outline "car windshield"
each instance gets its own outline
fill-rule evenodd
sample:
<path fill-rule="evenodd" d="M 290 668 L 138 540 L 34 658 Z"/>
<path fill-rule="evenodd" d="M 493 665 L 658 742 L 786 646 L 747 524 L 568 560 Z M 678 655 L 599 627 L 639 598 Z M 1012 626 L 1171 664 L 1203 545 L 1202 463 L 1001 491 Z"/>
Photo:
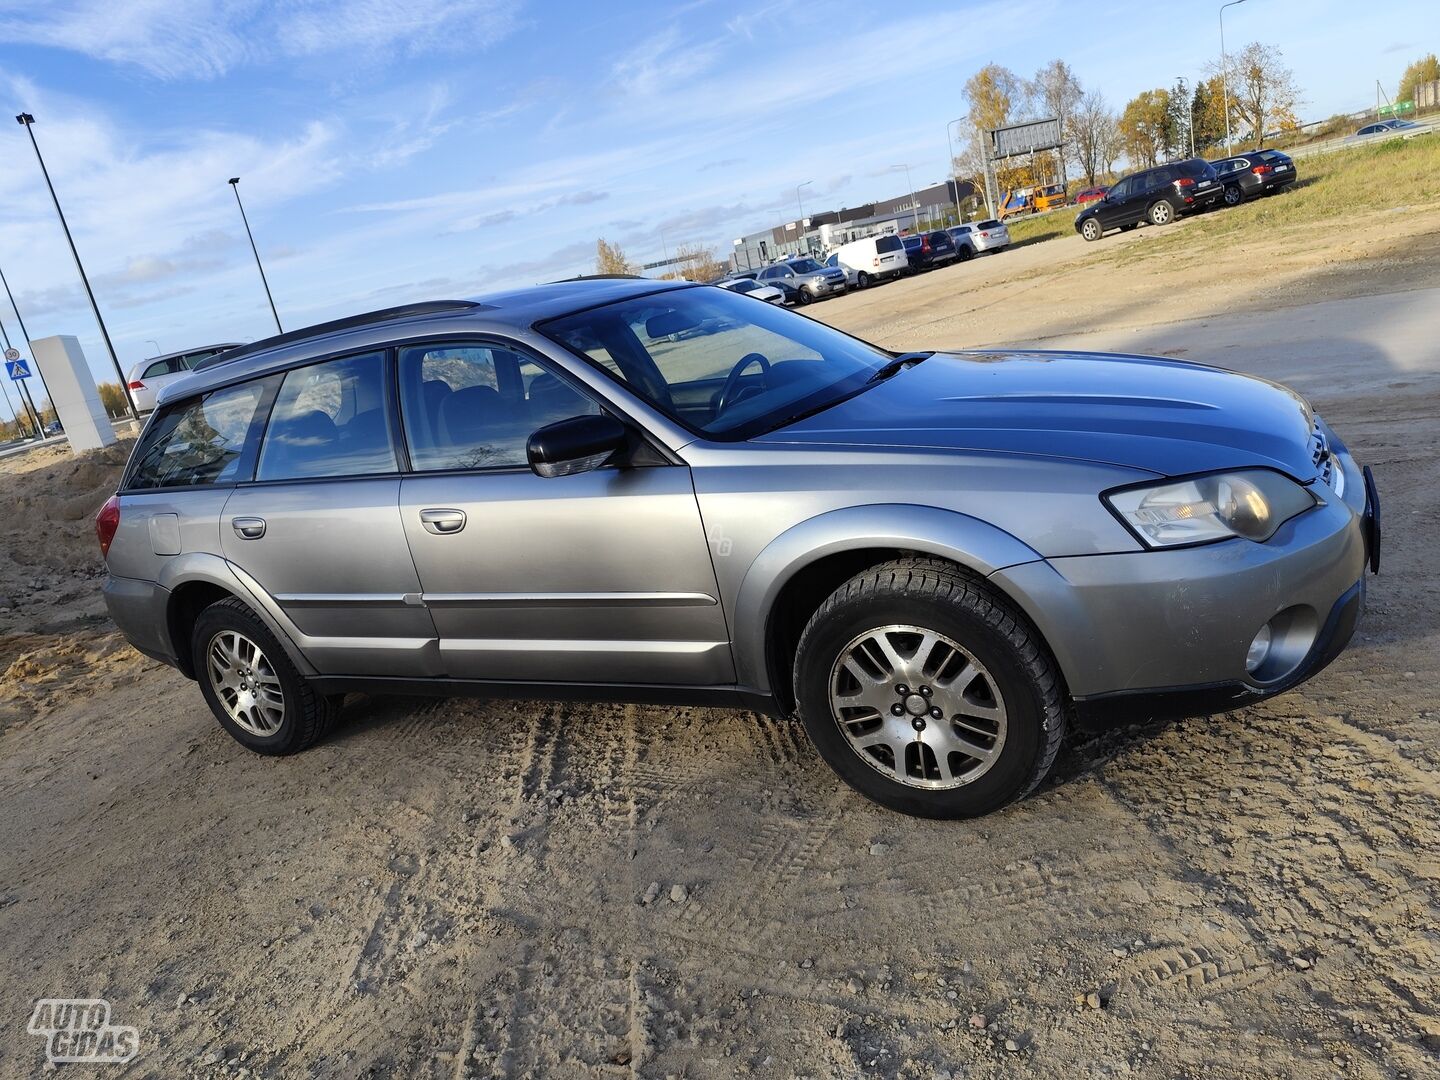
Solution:
<path fill-rule="evenodd" d="M 788 265 L 798 274 L 812 273 L 820 271 L 822 268 L 815 260 L 806 258 L 791 260 Z"/>
<path fill-rule="evenodd" d="M 550 321 L 538 329 L 689 429 L 723 440 L 743 439 L 843 400 L 864 388 L 877 370 L 894 358 L 888 353 L 803 316 L 720 289 L 692 286 L 613 303 Z"/>

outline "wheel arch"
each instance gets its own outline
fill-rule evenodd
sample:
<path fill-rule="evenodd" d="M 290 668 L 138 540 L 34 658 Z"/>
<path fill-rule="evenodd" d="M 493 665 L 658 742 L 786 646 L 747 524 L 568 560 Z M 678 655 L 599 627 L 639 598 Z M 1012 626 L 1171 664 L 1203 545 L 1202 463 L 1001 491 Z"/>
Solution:
<path fill-rule="evenodd" d="M 735 607 L 735 659 L 740 683 L 773 695 L 786 711 L 793 705 L 788 666 L 801 629 L 826 597 L 851 576 L 870 567 L 907 556 L 939 557 L 982 579 L 1007 566 L 1038 560 L 1042 556 L 1014 536 L 978 518 L 934 507 L 903 504 L 879 504 L 830 511 L 792 526 L 764 548 L 751 564 L 738 592 Z"/>

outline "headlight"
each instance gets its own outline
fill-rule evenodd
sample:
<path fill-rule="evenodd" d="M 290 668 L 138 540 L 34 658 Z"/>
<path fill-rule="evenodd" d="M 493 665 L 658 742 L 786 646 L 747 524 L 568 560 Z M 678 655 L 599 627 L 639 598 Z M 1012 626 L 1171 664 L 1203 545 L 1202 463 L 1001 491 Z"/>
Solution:
<path fill-rule="evenodd" d="M 1278 473 L 1265 470 L 1238 471 L 1109 492 L 1101 496 L 1113 511 L 1148 547 L 1168 547 L 1241 537 L 1257 542 L 1268 540 L 1283 523 L 1316 505 L 1317 501 L 1311 492 Z"/>

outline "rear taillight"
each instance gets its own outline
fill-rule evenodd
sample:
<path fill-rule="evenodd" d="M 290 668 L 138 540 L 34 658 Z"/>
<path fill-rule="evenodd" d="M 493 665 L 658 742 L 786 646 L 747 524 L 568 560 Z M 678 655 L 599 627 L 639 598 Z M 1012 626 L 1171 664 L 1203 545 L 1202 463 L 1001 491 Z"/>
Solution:
<path fill-rule="evenodd" d="M 928 238 L 922 238 L 921 249 L 922 253 L 928 253 L 931 249 L 931 245 Z"/>
<path fill-rule="evenodd" d="M 102 557 L 106 557 L 120 522 L 121 510 L 118 495 L 112 495 L 101 508 L 95 519 L 95 528 L 101 551 Z"/>
<path fill-rule="evenodd" d="M 1263 176 L 1272 172 L 1273 170 L 1272 166 L 1268 165 L 1258 165 L 1251 169 L 1252 173 L 1258 176 Z"/>
<path fill-rule="evenodd" d="M 980 232 L 980 236 L 983 238 L 988 238 L 990 234 L 987 232 Z"/>
<path fill-rule="evenodd" d="M 145 384 L 141 380 L 133 380 L 128 383 L 128 389 L 134 390 L 145 389 Z"/>
<path fill-rule="evenodd" d="M 1182 188 L 1186 188 L 1195 186 L 1195 180 L 1188 177 L 1182 177 L 1175 181 L 1176 186 Z"/>

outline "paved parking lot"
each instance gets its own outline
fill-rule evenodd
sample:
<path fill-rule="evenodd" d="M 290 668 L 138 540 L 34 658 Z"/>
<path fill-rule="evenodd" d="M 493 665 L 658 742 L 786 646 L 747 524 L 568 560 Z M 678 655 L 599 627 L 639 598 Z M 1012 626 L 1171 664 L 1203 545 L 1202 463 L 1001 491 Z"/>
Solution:
<path fill-rule="evenodd" d="M 1440 487 L 1440 343 L 1434 334 L 1440 242 L 1440 214 L 1430 212 L 1339 238 L 1315 232 L 1298 258 L 1267 246 L 1194 261 L 1146 256 L 1166 235 L 1149 229 L 1091 246 L 1065 240 L 1014 251 L 811 307 L 807 312 L 898 348 L 1024 343 L 1170 353 L 1286 380 L 1307 394 L 1377 474 L 1386 503 L 1385 574 L 1371 582 L 1368 616 L 1352 648 L 1310 685 L 1249 710 L 1070 739 L 1047 786 L 1008 811 L 974 823 L 914 822 L 864 803 L 817 761 L 797 724 L 700 709 L 355 698 L 337 735 L 296 759 L 252 757 L 216 728 L 192 684 L 126 650 L 100 617 L 84 505 L 111 483 L 116 457 L 90 468 L 43 450 L 0 476 L 7 599 L 0 621 L 0 1017 L 8 1017 L 0 1073 L 38 1072 L 42 1046 L 21 1029 L 36 996 L 106 996 L 143 1042 L 128 1075 L 391 1076 L 876 1076 L 1417 1077 L 1440 1069 L 1440 783 L 1440 649 L 1434 524 Z M 17 530 L 39 514 L 57 523 L 42 543 Z"/>

